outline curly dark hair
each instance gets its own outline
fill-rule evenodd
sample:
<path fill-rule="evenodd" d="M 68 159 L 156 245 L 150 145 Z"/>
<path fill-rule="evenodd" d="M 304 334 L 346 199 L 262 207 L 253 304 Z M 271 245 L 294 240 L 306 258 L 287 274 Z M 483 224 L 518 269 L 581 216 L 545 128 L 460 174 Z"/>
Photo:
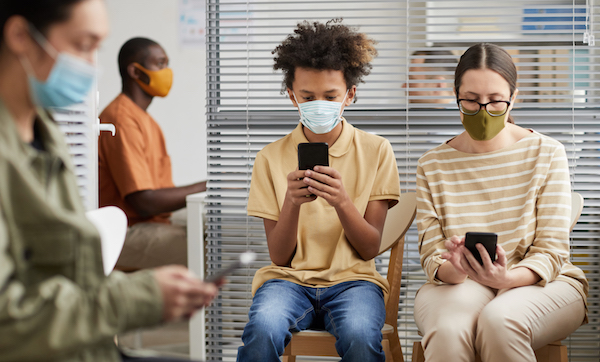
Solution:
<path fill-rule="evenodd" d="M 298 23 L 297 28 L 271 53 L 276 55 L 274 59 L 274 70 L 282 69 L 284 76 L 282 92 L 287 88 L 292 89 L 296 67 L 322 70 L 341 70 L 344 74 L 347 90 L 363 81 L 362 78 L 370 73 L 372 67 L 370 63 L 377 54 L 375 47 L 376 42 L 368 37 L 363 33 L 359 33 L 353 28 L 341 24 L 342 19 L 333 19 L 324 24 L 317 22 L 312 23 L 305 21 Z"/>

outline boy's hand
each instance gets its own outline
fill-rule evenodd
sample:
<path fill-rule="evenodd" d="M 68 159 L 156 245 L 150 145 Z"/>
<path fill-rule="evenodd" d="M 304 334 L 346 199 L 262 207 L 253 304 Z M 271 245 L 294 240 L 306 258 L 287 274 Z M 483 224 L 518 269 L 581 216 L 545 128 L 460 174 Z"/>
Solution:
<path fill-rule="evenodd" d="M 341 175 L 338 171 L 330 167 L 322 166 L 315 166 L 314 171 L 309 170 L 305 171 L 305 177 L 301 182 L 308 186 L 308 192 L 325 199 L 331 206 L 336 207 L 342 206 L 347 203 L 351 202 L 344 188 Z"/>
<path fill-rule="evenodd" d="M 287 196 L 291 201 L 294 205 L 299 206 L 304 203 L 314 201 L 317 197 L 310 192 L 303 180 L 305 177 L 306 170 L 297 170 L 288 174 L 287 179 L 288 184 L 287 191 Z"/>

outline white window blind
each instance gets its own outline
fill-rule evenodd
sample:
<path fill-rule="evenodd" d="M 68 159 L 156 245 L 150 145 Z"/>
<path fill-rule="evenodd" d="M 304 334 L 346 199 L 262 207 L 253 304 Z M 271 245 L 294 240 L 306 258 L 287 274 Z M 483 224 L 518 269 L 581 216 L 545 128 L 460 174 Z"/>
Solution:
<path fill-rule="evenodd" d="M 600 223 L 600 50 L 595 42 L 600 24 L 600 0 L 554 1 L 529 0 L 481 1 L 268 1 L 207 0 L 207 92 L 208 168 L 209 177 L 207 201 L 207 274 L 211 274 L 248 248 L 259 253 L 258 263 L 236 272 L 207 313 L 207 359 L 212 360 L 234 360 L 251 303 L 251 283 L 255 270 L 270 263 L 261 219 L 246 217 L 246 206 L 254 156 L 264 146 L 291 132 L 298 122 L 297 112 L 285 95 L 280 94 L 282 74 L 272 70 L 273 58 L 271 51 L 303 20 L 326 22 L 333 18 L 343 18 L 345 24 L 355 26 L 378 41 L 379 56 L 373 63 L 373 71 L 358 88 L 358 101 L 346 109 L 345 116 L 352 124 L 364 130 L 386 137 L 392 144 L 398 164 L 402 191 L 415 190 L 416 161 L 423 153 L 463 131 L 452 90 L 454 68 L 460 54 L 476 42 L 494 42 L 511 53 L 519 71 L 519 101 L 512 112 L 517 124 L 534 129 L 564 143 L 569 157 L 573 190 L 581 193 L 585 200 L 584 211 L 571 237 L 572 261 L 585 271 L 590 282 L 589 311 L 590 322 L 562 343 L 569 345 L 570 361 L 598 361 L 600 357 Z M 425 281 L 418 259 L 416 229 L 414 224 L 406 239 L 402 292 L 398 315 L 398 328 L 406 361 L 410 360 L 412 342 L 419 339 L 413 317 L 414 294 Z M 383 275 L 387 261 L 384 255 L 377 261 Z M 436 103 L 439 99 L 446 100 L 447 104 Z"/>
<path fill-rule="evenodd" d="M 56 108 L 51 111 L 54 119 L 57 123 L 64 134 L 75 169 L 79 190 L 86 210 L 90 210 L 98 208 L 98 159 L 97 150 L 98 132 L 99 132 L 97 119 L 96 100 L 97 93 L 94 86 L 94 89 L 84 103 L 78 104 L 65 108 Z"/>

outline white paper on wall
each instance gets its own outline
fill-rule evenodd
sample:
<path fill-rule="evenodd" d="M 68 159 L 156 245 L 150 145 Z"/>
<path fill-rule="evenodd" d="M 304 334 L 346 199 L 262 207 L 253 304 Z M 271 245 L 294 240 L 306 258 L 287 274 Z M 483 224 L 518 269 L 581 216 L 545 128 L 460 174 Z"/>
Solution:
<path fill-rule="evenodd" d="M 180 45 L 183 47 L 204 47 L 205 43 L 206 21 L 206 13 L 205 9 L 206 5 L 206 0 L 179 0 L 179 26 L 180 30 L 179 37 Z"/>

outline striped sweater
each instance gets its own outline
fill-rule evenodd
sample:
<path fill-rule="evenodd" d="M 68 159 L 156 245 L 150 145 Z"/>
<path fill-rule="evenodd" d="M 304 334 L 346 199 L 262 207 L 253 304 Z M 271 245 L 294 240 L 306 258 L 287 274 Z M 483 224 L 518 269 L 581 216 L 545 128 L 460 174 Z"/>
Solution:
<path fill-rule="evenodd" d="M 507 268 L 526 267 L 538 274 L 541 278 L 539 285 L 543 286 L 554 280 L 561 280 L 571 283 L 586 298 L 588 286 L 584 273 L 569 262 L 569 238 L 571 195 L 567 157 L 563 145 L 546 136 L 533 132 L 511 146 L 494 152 L 475 154 L 460 152 L 447 144 L 443 144 L 425 153 L 419 160 L 417 174 L 417 222 L 419 233 L 419 247 L 421 262 L 430 283 L 442 284 L 435 276 L 438 268 L 444 261 L 440 255 L 446 251 L 444 241 L 454 235 L 463 236 L 470 231 L 494 232 L 498 234 L 498 242 L 507 253 Z"/>

